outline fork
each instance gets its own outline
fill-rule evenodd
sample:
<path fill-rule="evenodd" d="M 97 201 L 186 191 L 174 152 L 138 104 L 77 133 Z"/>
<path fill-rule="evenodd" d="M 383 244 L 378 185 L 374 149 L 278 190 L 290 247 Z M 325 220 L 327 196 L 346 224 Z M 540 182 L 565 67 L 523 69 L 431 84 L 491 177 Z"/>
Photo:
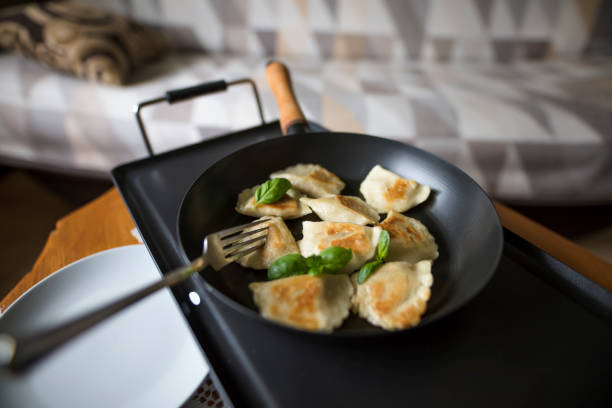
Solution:
<path fill-rule="evenodd" d="M 269 226 L 265 226 L 255 229 L 251 228 L 270 220 L 264 219 L 222 230 L 208 235 L 203 240 L 202 255 L 189 263 L 166 274 L 162 279 L 125 296 L 84 314 L 74 319 L 51 328 L 46 329 L 27 337 L 21 338 L 6 333 L 0 334 L 0 367 L 7 367 L 14 372 L 23 371 L 47 355 L 79 334 L 138 301 L 163 288 L 171 287 L 209 266 L 218 271 L 226 265 L 252 252 L 265 245 Z"/>

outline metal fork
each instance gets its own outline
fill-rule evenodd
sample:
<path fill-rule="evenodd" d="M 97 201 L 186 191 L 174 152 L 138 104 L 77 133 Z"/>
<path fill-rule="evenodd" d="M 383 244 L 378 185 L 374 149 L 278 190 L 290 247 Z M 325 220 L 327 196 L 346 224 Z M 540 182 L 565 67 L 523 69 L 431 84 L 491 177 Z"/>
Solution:
<path fill-rule="evenodd" d="M 79 334 L 138 301 L 163 288 L 171 287 L 203 269 L 209 265 L 218 270 L 243 256 L 253 252 L 265 244 L 269 227 L 265 226 L 255 229 L 251 228 L 270 220 L 265 219 L 230 228 L 208 235 L 204 238 L 202 255 L 185 266 L 176 269 L 166 274 L 162 279 L 134 292 L 74 319 L 55 327 L 44 330 L 27 337 L 21 338 L 8 334 L 0 334 L 0 367 L 7 367 L 15 372 L 23 371 L 47 355 Z"/>

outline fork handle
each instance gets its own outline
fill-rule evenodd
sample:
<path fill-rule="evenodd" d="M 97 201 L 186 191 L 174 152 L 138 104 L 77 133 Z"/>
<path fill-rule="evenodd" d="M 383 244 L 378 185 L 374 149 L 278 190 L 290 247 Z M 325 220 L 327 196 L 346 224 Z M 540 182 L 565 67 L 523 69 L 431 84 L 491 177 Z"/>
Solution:
<path fill-rule="evenodd" d="M 190 263 L 167 274 L 160 280 L 145 287 L 74 319 L 51 328 L 46 329 L 31 336 L 21 339 L 8 334 L 0 334 L 0 367 L 7 367 L 16 372 L 22 371 L 49 354 L 51 352 L 83 332 L 149 295 L 154 293 L 163 288 L 171 287 L 205 268 L 208 264 L 204 257 L 200 257 Z"/>

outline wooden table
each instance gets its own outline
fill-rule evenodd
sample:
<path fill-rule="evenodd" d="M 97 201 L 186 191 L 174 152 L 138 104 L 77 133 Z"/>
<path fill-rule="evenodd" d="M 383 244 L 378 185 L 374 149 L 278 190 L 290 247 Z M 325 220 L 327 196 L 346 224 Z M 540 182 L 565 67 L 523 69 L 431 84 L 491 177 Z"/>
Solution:
<path fill-rule="evenodd" d="M 32 268 L 0 303 L 0 311 L 3 311 L 22 294 L 38 282 L 62 267 L 93 253 L 120 246 L 139 243 L 130 231 L 135 227 L 130 215 L 118 191 L 113 188 L 98 198 L 64 217 L 57 222 L 56 228 L 50 235 L 44 249 Z M 608 290 L 612 292 L 612 265 L 568 240 L 501 204 L 496 202 L 495 205 L 504 226 L 557 258 Z"/>
<path fill-rule="evenodd" d="M 57 221 L 56 229 L 52 231 L 41 253 L 33 267 L 5 297 L 0 304 L 0 312 L 4 311 L 7 307 L 32 286 L 62 267 L 89 255 L 111 248 L 138 243 L 138 240 L 130 233 L 135 226 L 127 209 L 117 189 L 113 188 L 101 196 Z"/>

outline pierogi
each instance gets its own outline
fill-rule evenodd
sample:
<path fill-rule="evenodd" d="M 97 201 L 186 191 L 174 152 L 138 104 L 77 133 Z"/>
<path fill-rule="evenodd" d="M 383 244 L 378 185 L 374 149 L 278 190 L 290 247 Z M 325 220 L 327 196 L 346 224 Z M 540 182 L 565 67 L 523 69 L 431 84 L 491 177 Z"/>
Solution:
<path fill-rule="evenodd" d="M 373 224 L 379 222 L 379 216 L 376 210 L 357 197 L 351 196 L 336 195 L 322 198 L 311 198 L 303 197 L 299 200 L 310 207 L 322 220 L 327 221 L 352 223 L 360 225 Z"/>
<path fill-rule="evenodd" d="M 433 261 L 438 258 L 438 247 L 434 238 L 423 223 L 400 213 L 425 201 L 430 193 L 430 187 L 401 177 L 377 165 L 372 168 L 359 187 L 366 201 L 358 197 L 339 195 L 346 184 L 334 174 L 317 164 L 297 164 L 269 175 L 273 178 L 280 177 L 290 180 L 292 188 L 276 203 L 255 205 L 255 192 L 259 186 L 246 189 L 239 194 L 236 209 L 239 213 L 269 220 L 250 229 L 255 230 L 268 225 L 267 241 L 263 247 L 237 260 L 244 267 L 260 270 L 268 269 L 274 261 L 287 254 L 300 254 L 306 258 L 332 246 L 352 249 L 352 259 L 335 274 L 312 276 L 308 274 L 249 284 L 254 301 L 263 317 L 282 324 L 309 331 L 329 332 L 340 326 L 351 310 L 372 324 L 387 330 L 405 329 L 417 325 L 426 310 L 433 281 L 431 270 Z M 361 284 L 357 283 L 358 273 L 351 274 L 376 257 L 379 238 L 383 230 L 388 231 L 390 239 L 386 260 Z M 313 212 L 323 221 L 318 222 L 302 221 L 302 238 L 298 243 L 283 220 L 299 218 Z M 380 213 L 389 213 L 381 223 Z"/>
<path fill-rule="evenodd" d="M 250 283 L 249 287 L 253 292 L 255 302 L 264 318 L 302 329 L 316 331 L 331 332 L 333 328 L 338 327 L 349 313 L 351 299 L 354 289 L 349 277 L 345 275 L 322 275 L 318 276 L 304 275 L 291 277 L 265 282 Z"/>
<path fill-rule="evenodd" d="M 270 204 L 262 204 L 256 205 L 255 193 L 259 186 L 255 186 L 244 190 L 239 194 L 235 210 L 239 213 L 253 217 L 272 216 L 277 216 L 286 219 L 294 219 L 311 213 L 312 212 L 308 206 L 300 203 L 299 198 L 303 195 L 293 189 L 289 189 L 285 195 L 278 201 Z"/>
<path fill-rule="evenodd" d="M 430 193 L 430 186 L 422 185 L 413 180 L 407 180 L 383 168 L 379 165 L 375 165 L 370 171 L 367 176 L 360 185 L 360 191 L 365 198 L 367 203 L 374 208 L 380 213 L 386 213 L 392 210 L 402 212 L 414 207 L 427 199 Z"/>
<path fill-rule="evenodd" d="M 416 263 L 422 260 L 435 260 L 438 256 L 438 247 L 434 238 L 420 221 L 403 215 L 392 210 L 379 226 L 383 229 L 389 232 L 390 240 L 389 249 L 387 257 L 387 261 L 405 261 L 411 263 Z"/>
<path fill-rule="evenodd" d="M 356 289 L 355 294 L 352 299 L 352 307 L 354 311 L 374 325 L 390 330 L 404 329 L 414 326 L 420 322 L 421 317 L 425 311 L 427 302 L 430 297 L 430 289 L 433 283 L 433 277 L 431 273 L 432 261 L 422 261 L 415 264 L 411 264 L 407 262 L 391 262 L 383 264 L 362 284 L 357 283 L 357 273 L 351 277 Z"/>
<path fill-rule="evenodd" d="M 268 231 L 265 245 L 251 253 L 239 258 L 237 262 L 242 266 L 260 270 L 261 269 L 266 269 L 277 259 L 288 254 L 299 254 L 299 249 L 293 236 L 281 217 L 263 217 L 259 219 L 269 218 L 269 221 L 255 226 L 245 230 L 245 232 L 262 228 L 268 225 Z M 250 236 L 244 239 L 247 240 L 254 238 Z"/>
<path fill-rule="evenodd" d="M 352 257 L 348 264 L 341 269 L 338 273 L 349 273 L 360 268 L 364 264 L 374 256 L 378 242 L 379 237 L 382 230 L 380 227 L 369 227 L 348 223 L 326 222 L 328 221 L 316 222 L 305 221 L 302 223 L 303 229 L 303 239 L 298 242 L 301 253 L 304 257 L 317 254 L 323 250 L 331 246 L 336 246 L 352 249 Z"/>
<path fill-rule="evenodd" d="M 344 182 L 334 174 L 328 170 L 317 164 L 298 164 L 272 174 L 271 173 L 270 178 L 285 178 L 290 181 L 293 187 L 309 196 L 318 198 L 333 195 L 339 194 L 345 186 Z"/>

